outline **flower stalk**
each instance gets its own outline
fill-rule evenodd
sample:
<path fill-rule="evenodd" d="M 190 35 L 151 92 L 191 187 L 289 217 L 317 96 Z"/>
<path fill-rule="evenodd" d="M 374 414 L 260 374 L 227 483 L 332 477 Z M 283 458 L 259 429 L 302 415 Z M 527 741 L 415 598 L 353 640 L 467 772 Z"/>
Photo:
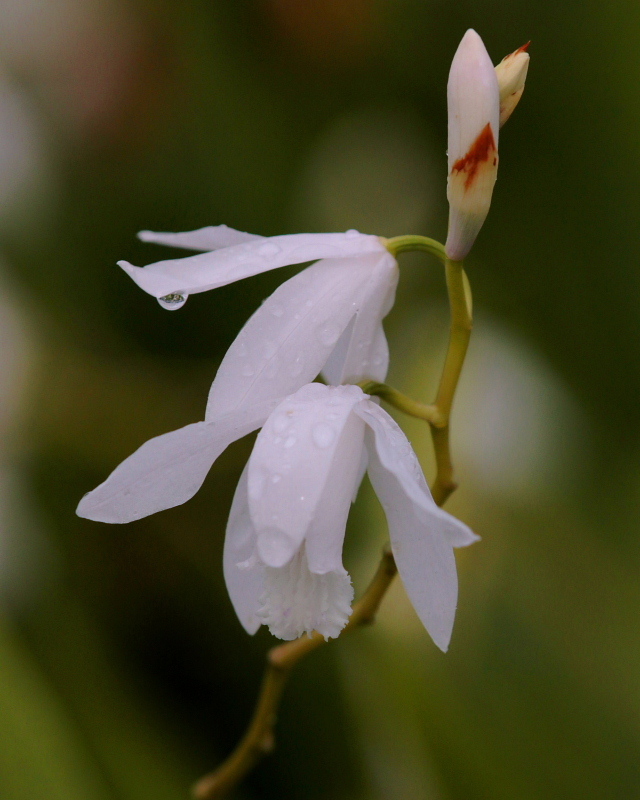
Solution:
<path fill-rule="evenodd" d="M 243 738 L 236 749 L 221 766 L 201 779 L 193 788 L 193 796 L 198 800 L 218 800 L 225 797 L 263 757 L 271 752 L 275 745 L 274 729 L 280 700 L 290 674 L 299 661 L 307 654 L 326 643 L 322 634 L 315 633 L 272 648 L 267 655 L 267 664 L 253 718 Z M 355 604 L 351 617 L 342 634 L 361 625 L 372 623 L 381 602 L 397 571 L 391 550 L 386 550 L 371 583 L 360 600 Z"/>
<path fill-rule="evenodd" d="M 449 344 L 435 401 L 432 405 L 419 403 L 385 384 L 373 382 L 361 382 L 360 387 L 368 394 L 375 394 L 407 414 L 427 421 L 430 425 L 438 472 L 431 489 L 435 504 L 441 507 L 456 488 L 449 443 L 449 420 L 454 397 L 468 347 L 472 326 L 472 307 L 470 286 L 461 262 L 447 259 L 441 244 L 422 236 L 406 236 L 388 240 L 385 244 L 393 253 L 420 250 L 432 253 L 444 261 L 451 320 Z M 193 788 L 193 796 L 198 800 L 221 800 L 255 767 L 262 757 L 273 751 L 275 744 L 274 729 L 281 697 L 292 670 L 305 655 L 326 644 L 325 638 L 315 630 L 310 635 L 276 646 L 269 651 L 261 689 L 252 719 L 243 738 L 235 750 L 217 769 L 200 779 Z M 373 623 L 378 609 L 397 571 L 392 552 L 386 549 L 370 585 L 355 606 L 342 635 L 362 625 Z"/>

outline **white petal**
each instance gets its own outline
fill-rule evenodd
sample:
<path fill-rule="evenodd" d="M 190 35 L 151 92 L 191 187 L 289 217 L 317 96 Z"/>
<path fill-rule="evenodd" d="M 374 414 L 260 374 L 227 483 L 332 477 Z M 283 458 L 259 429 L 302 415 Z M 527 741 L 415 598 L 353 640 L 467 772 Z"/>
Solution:
<path fill-rule="evenodd" d="M 265 237 L 236 230 L 225 225 L 203 227 L 193 231 L 174 233 L 143 231 L 138 232 L 139 240 L 179 248 L 206 251 L 210 251 L 233 246 L 260 239 Z"/>
<path fill-rule="evenodd" d="M 103 483 L 83 497 L 77 508 L 78 515 L 92 520 L 113 523 L 126 523 L 184 503 L 194 495 L 200 487 L 213 463 L 229 444 L 259 427 L 274 405 L 266 403 L 226 415 L 213 422 L 199 422 L 151 439 L 119 465 Z"/>
<path fill-rule="evenodd" d="M 398 569 L 410 599 L 418 615 L 439 648 L 447 651 L 454 620 L 457 601 L 457 578 L 453 546 L 462 543 L 468 544 L 477 538 L 467 527 L 436 506 L 431 497 L 410 444 L 395 422 L 379 407 L 367 400 L 353 409 L 371 426 L 365 437 L 369 450 L 369 476 L 387 516 L 392 547 Z"/>
<path fill-rule="evenodd" d="M 457 260 L 463 259 L 472 246 L 488 212 L 498 167 L 498 139 L 500 108 L 500 97 L 497 77 L 490 58 L 481 39 L 475 31 L 469 29 L 463 38 L 452 62 L 448 85 L 448 157 L 449 173 L 447 193 L 450 206 L 449 229 L 445 247 L 448 257 Z"/>
<path fill-rule="evenodd" d="M 248 633 L 253 635 L 263 622 L 257 615 L 260 607 L 260 599 L 264 591 L 264 567 L 257 557 L 256 550 L 256 533 L 249 514 L 247 487 L 248 466 L 244 467 L 234 497 L 227 526 L 223 555 L 223 568 L 226 585 L 230 598 L 240 622 Z"/>
<path fill-rule="evenodd" d="M 341 549 L 347 515 L 359 464 L 363 428 L 353 421 L 352 408 L 365 396 L 357 386 L 329 387 L 313 383 L 285 400 L 274 410 L 258 435 L 249 463 L 249 505 L 252 520 L 258 535 L 258 553 L 265 564 L 272 567 L 280 567 L 287 563 L 298 550 L 305 537 L 309 534 L 309 566 L 312 571 L 325 572 L 342 566 Z M 330 499 L 325 492 L 330 487 L 337 495 Z"/>
<path fill-rule="evenodd" d="M 280 286 L 263 304 L 247 322 L 225 356 L 211 388 L 206 414 L 207 420 L 243 404 L 271 398 L 281 399 L 317 377 L 345 328 L 361 306 L 363 285 L 367 283 L 371 272 L 375 272 L 381 256 L 374 254 L 356 258 L 323 260 L 309 267 Z"/>
<path fill-rule="evenodd" d="M 393 305 L 399 273 L 395 259 L 388 253 L 381 257 L 378 263 L 371 270 L 367 281 L 363 284 L 359 301 L 359 309 L 352 323 L 345 331 L 323 369 L 323 374 L 330 384 L 355 383 L 365 380 L 384 381 L 387 373 L 389 356 L 387 342 L 381 322 Z"/>
<path fill-rule="evenodd" d="M 288 265 L 326 258 L 344 258 L 369 253 L 387 252 L 377 236 L 349 233 L 298 234 L 270 237 L 180 259 L 174 259 L 157 262 L 144 268 L 135 267 L 124 261 L 117 262 L 143 290 L 158 298 L 171 294 L 190 294 L 210 290 L 262 272 Z"/>

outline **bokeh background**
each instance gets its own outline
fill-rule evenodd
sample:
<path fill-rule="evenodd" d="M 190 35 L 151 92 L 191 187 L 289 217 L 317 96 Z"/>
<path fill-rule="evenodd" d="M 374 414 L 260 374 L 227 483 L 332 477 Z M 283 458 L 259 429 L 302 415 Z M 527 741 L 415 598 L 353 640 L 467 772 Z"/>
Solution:
<path fill-rule="evenodd" d="M 236 621 L 222 583 L 221 544 L 234 485 L 251 448 L 250 438 L 234 445 L 217 461 L 203 489 L 188 504 L 128 526 L 107 526 L 74 517 L 76 502 L 147 438 L 202 418 L 208 388 L 224 351 L 253 310 L 293 269 L 285 269 L 191 298 L 182 310 L 169 314 L 114 266 L 119 257 L 144 265 L 168 253 L 135 240 L 139 229 L 181 231 L 219 222 L 260 234 L 355 229 L 382 235 L 446 235 L 446 81 L 451 57 L 467 26 L 480 31 L 495 62 L 530 39 L 532 64 L 523 101 L 501 134 L 501 167 L 491 213 L 468 262 L 478 319 L 454 417 L 454 453 L 462 486 L 448 506 L 482 535 L 482 542 L 459 554 L 461 597 L 451 650 L 440 654 L 421 627 L 398 582 L 374 626 L 333 643 L 301 664 L 287 690 L 278 725 L 278 748 L 237 791 L 238 798 L 387 800 L 629 800 L 640 797 L 640 241 L 640 65 L 640 6 L 635 2 L 482 0 L 80 0 L 0 0 L 0 691 L 0 797 L 9 800 L 178 800 L 232 749 L 252 710 L 270 634 L 248 637 Z M 442 269 L 424 255 L 404 255 L 398 301 L 388 320 L 394 385 L 429 401 L 445 345 L 447 321 Z M 382 513 L 366 485 L 350 518 L 346 559 L 359 591 L 367 582 L 386 536 Z M 419 422 L 401 421 L 432 476 L 428 431 Z"/>

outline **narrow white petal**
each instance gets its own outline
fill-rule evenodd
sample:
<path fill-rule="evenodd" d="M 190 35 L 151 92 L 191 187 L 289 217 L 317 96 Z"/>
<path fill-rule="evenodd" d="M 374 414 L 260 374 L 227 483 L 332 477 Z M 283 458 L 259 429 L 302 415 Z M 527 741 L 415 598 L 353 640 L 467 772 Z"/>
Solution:
<path fill-rule="evenodd" d="M 199 422 L 151 439 L 119 465 L 103 483 L 83 497 L 77 508 L 78 515 L 92 520 L 113 523 L 126 523 L 184 503 L 194 495 L 202 484 L 212 464 L 230 443 L 259 427 L 269 414 L 273 404 L 266 403 L 256 406 L 226 415 L 213 422 Z"/>
<path fill-rule="evenodd" d="M 345 331 L 322 371 L 329 384 L 356 383 L 366 379 L 384 382 L 387 375 L 389 355 L 386 339 L 381 322 L 393 305 L 399 273 L 395 259 L 388 253 L 381 257 L 375 267 L 371 269 L 368 279 L 362 286 L 359 302 L 359 310 L 355 316 L 352 324 Z"/>
<path fill-rule="evenodd" d="M 352 409 L 365 395 L 355 386 L 328 387 L 318 384 L 310 384 L 278 405 L 259 433 L 249 463 L 249 505 L 252 520 L 258 535 L 258 552 L 264 563 L 272 567 L 281 567 L 289 561 L 311 529 L 310 555 L 312 571 L 325 572 L 341 565 L 341 547 L 348 510 L 359 463 L 362 429 L 348 424 Z M 324 492 L 329 485 L 338 493 L 334 504 Z M 338 488 L 334 469 L 342 475 L 343 485 Z M 344 463 L 338 463 L 337 455 L 345 455 Z M 325 520 L 335 528 L 326 531 Z"/>
<path fill-rule="evenodd" d="M 364 422 L 359 416 L 349 413 L 343 426 L 329 465 L 323 490 L 305 537 L 308 565 L 312 573 L 320 574 L 343 571 L 342 553 L 347 519 L 350 507 L 364 474 L 361 470 L 364 445 Z M 311 433 L 316 437 L 315 447 L 328 439 L 335 421 L 333 407 L 326 404 L 321 419 Z M 315 471 L 317 462 L 315 453 L 310 452 L 310 463 Z"/>
<path fill-rule="evenodd" d="M 234 497 L 227 526 L 223 555 L 223 568 L 225 581 L 230 598 L 240 622 L 248 633 L 253 635 L 263 622 L 257 614 L 261 604 L 260 599 L 264 591 L 264 567 L 256 555 L 256 534 L 251 521 L 248 504 L 247 483 L 248 467 L 244 467 Z"/>
<path fill-rule="evenodd" d="M 209 395 L 206 414 L 208 420 L 244 404 L 271 398 L 281 399 L 317 377 L 347 325 L 361 307 L 363 286 L 380 259 L 379 253 L 356 258 L 324 260 L 312 265 L 281 285 L 249 319 L 229 349 L 219 369 Z"/>
<path fill-rule="evenodd" d="M 448 257 L 457 260 L 463 259 L 471 247 L 488 213 L 498 168 L 498 139 L 500 108 L 500 94 L 495 69 L 481 39 L 475 31 L 468 30 L 461 42 L 452 62 L 448 84 L 448 159 L 449 173 L 447 193 L 450 207 L 449 230 L 445 247 Z"/>
<path fill-rule="evenodd" d="M 414 453 L 407 439 L 393 420 L 375 404 L 365 401 L 353 410 L 364 418 L 369 427 L 365 437 L 369 450 L 369 476 L 387 516 L 392 547 L 398 569 L 410 599 L 418 615 L 438 647 L 447 651 L 454 620 L 457 601 L 457 578 L 453 547 L 463 542 L 467 544 L 477 538 L 467 527 L 437 507 L 431 497 Z"/>
<path fill-rule="evenodd" d="M 342 569 L 320 575 L 312 573 L 308 568 L 304 542 L 299 550 L 286 565 L 279 568 L 265 567 L 265 586 L 258 615 L 273 635 L 285 640 L 292 640 L 316 630 L 327 639 L 337 637 L 348 621 L 354 593 L 349 575 Z"/>
<path fill-rule="evenodd" d="M 236 230 L 225 225 L 203 227 L 193 231 L 176 233 L 156 232 L 144 230 L 138 233 L 138 238 L 143 241 L 172 247 L 206 251 L 212 251 L 264 238 L 265 237 Z"/>
<path fill-rule="evenodd" d="M 379 238 L 375 236 L 347 232 L 349 233 L 295 234 L 265 238 L 185 258 L 160 261 L 143 268 L 135 267 L 125 261 L 117 262 L 143 290 L 158 298 L 171 294 L 191 294 L 210 290 L 250 276 L 284 266 L 325 258 L 345 258 L 362 254 L 386 252 Z"/>

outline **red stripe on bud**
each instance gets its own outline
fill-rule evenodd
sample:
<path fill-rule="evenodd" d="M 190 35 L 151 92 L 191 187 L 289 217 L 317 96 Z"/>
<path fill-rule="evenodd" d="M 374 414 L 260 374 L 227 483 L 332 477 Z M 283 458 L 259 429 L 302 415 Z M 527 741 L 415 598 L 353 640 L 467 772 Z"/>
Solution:
<path fill-rule="evenodd" d="M 467 190 L 471 188 L 477 177 L 482 166 L 491 162 L 494 167 L 497 162 L 497 149 L 492 129 L 490 123 L 487 123 L 468 151 L 466 155 L 456 161 L 453 165 L 451 174 L 465 173 L 465 189 Z"/>

